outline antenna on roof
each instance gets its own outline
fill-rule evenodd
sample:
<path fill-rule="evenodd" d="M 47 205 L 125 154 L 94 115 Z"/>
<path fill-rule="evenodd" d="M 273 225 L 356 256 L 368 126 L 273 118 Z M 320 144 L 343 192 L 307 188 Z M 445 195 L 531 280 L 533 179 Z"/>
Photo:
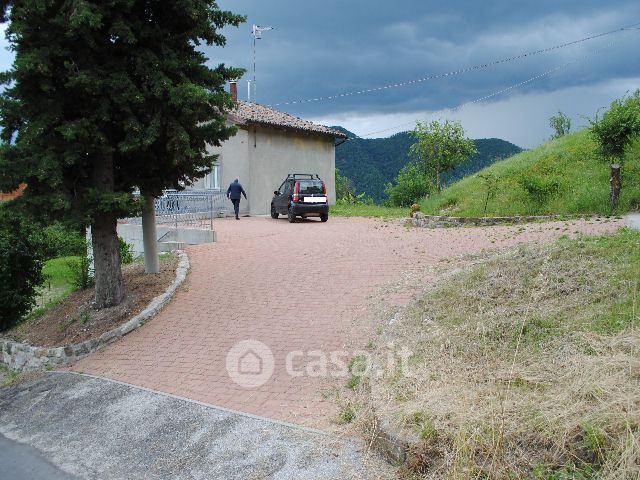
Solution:
<path fill-rule="evenodd" d="M 253 103 L 256 103 L 256 40 L 261 38 L 262 33 L 274 29 L 272 26 L 265 27 L 261 27 L 257 25 L 253 24 L 252 26 L 253 46 L 253 81 L 252 85 L 253 89 Z"/>

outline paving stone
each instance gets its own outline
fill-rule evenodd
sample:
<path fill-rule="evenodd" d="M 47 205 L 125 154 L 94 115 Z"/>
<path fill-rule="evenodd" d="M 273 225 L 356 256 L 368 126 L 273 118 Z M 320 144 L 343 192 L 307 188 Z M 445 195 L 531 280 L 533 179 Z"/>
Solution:
<path fill-rule="evenodd" d="M 362 349 L 375 333 L 375 325 L 357 319 L 365 318 L 367 299 L 383 284 L 400 279 L 403 273 L 437 263 L 444 258 L 532 241 L 549 241 L 574 232 L 599 233 L 616 230 L 623 221 L 597 222 L 582 220 L 513 226 L 438 229 L 406 228 L 401 220 L 388 221 L 359 218 L 330 218 L 329 222 L 309 221 L 289 224 L 286 219 L 256 217 L 239 220 L 216 219 L 217 243 L 189 247 L 191 271 L 187 280 L 166 307 L 142 327 L 75 364 L 73 369 L 254 414 L 327 429 L 329 419 L 335 418 L 336 406 L 322 397 L 329 387 L 344 385 L 346 378 L 315 378 L 287 375 L 286 356 L 292 351 L 353 352 Z M 247 389 L 235 384 L 226 372 L 226 356 L 232 347 L 242 340 L 257 340 L 272 350 L 274 361 L 273 378 L 258 389 Z M 390 298 L 392 304 L 405 302 L 409 299 L 401 294 Z"/>

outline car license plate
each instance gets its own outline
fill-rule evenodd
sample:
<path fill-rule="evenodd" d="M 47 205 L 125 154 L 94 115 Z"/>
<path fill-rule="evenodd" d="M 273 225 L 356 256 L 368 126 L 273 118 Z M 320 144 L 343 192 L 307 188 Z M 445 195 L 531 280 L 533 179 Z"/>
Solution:
<path fill-rule="evenodd" d="M 326 203 L 327 199 L 326 197 L 304 197 L 304 202 L 307 203 Z"/>

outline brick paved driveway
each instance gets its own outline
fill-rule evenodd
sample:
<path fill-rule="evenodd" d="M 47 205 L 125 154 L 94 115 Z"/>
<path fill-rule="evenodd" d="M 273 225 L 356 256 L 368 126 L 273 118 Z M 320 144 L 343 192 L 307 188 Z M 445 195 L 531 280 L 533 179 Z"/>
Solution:
<path fill-rule="evenodd" d="M 598 233 L 616 229 L 621 222 L 577 221 L 506 227 L 427 229 L 408 229 L 400 222 L 358 218 L 332 218 L 325 224 L 315 221 L 291 224 L 284 219 L 256 218 L 216 220 L 218 243 L 188 248 L 192 269 L 184 286 L 165 309 L 140 329 L 74 365 L 74 370 L 111 378 L 245 412 L 325 428 L 337 408 L 327 394 L 328 387 L 344 385 L 344 378 L 323 378 L 288 375 L 285 368 L 287 354 L 292 351 L 311 352 L 361 349 L 374 334 L 375 325 L 362 320 L 367 298 L 386 282 L 398 280 L 403 272 L 421 269 L 446 257 L 530 241 L 549 241 L 561 235 L 582 232 Z M 238 341 L 256 339 L 268 346 L 274 356 L 274 373 L 265 384 L 256 388 L 245 388 L 231 381 L 226 368 L 227 353 Z M 295 372 L 305 372 L 303 366 L 320 358 L 315 354 L 292 357 Z M 243 372 L 266 366 L 243 357 Z"/>

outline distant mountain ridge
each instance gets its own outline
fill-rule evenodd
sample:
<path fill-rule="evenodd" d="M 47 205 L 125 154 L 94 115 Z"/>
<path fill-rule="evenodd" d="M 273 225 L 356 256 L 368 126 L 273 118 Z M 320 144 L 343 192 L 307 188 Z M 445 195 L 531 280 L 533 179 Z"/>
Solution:
<path fill-rule="evenodd" d="M 417 141 L 407 132 L 402 132 L 386 138 L 368 139 L 361 138 L 340 126 L 330 127 L 348 135 L 350 139 L 336 147 L 336 166 L 342 174 L 350 179 L 358 193 L 364 192 L 373 198 L 374 202 L 381 203 L 385 198 L 384 187 L 389 182 L 393 181 L 401 168 L 409 162 L 409 148 Z M 453 171 L 443 175 L 445 186 L 486 167 L 498 159 L 506 158 L 521 152 L 521 148 L 507 141 L 495 138 L 474 140 L 478 153 Z"/>

